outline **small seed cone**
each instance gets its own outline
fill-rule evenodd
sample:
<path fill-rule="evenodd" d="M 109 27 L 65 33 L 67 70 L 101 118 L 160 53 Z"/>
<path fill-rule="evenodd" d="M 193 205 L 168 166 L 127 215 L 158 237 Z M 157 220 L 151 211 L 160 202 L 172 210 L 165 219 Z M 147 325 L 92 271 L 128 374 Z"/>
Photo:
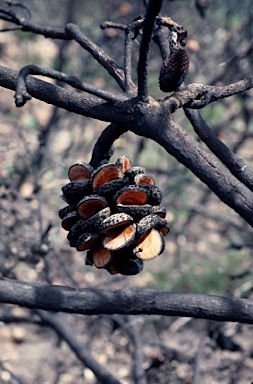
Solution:
<path fill-rule="evenodd" d="M 165 60 L 160 72 L 159 82 L 160 88 L 163 92 L 170 92 L 174 91 L 181 85 L 185 78 L 187 74 L 189 66 L 189 59 L 188 55 L 185 50 L 180 48 L 181 49 L 174 50 L 170 53 L 169 57 Z"/>

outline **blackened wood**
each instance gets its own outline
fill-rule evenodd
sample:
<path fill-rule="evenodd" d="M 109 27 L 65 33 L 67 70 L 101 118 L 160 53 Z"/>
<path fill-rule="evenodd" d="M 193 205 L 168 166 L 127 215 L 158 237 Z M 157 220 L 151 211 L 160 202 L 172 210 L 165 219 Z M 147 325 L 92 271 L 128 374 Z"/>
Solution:
<path fill-rule="evenodd" d="M 204 294 L 188 293 L 175 293 L 142 289 L 130 289 L 130 288 L 111 291 L 102 289 L 80 289 L 26 282 L 21 282 L 16 280 L 5 278 L 0 278 L 0 302 L 19 305 L 27 308 L 42 309 L 55 312 L 63 312 L 84 314 L 88 315 L 101 314 L 156 314 L 168 316 L 178 316 L 198 318 L 220 321 L 226 321 L 253 324 L 253 300 L 233 298 Z"/>

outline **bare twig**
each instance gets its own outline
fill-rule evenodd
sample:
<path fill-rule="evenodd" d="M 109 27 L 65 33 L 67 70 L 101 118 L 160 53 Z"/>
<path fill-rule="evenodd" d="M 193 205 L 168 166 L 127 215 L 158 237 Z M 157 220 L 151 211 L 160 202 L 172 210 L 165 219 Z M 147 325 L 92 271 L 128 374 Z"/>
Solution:
<path fill-rule="evenodd" d="M 148 81 L 147 69 L 149 49 L 151 39 L 155 20 L 156 17 L 160 11 L 162 0 L 150 0 L 147 7 L 147 11 L 143 28 L 143 35 L 140 48 L 140 56 L 138 66 L 138 95 L 141 100 L 145 102 L 148 98 L 148 90 L 147 79 Z"/>
<path fill-rule="evenodd" d="M 208 125 L 198 111 L 185 108 L 185 113 L 188 118 L 192 124 L 195 131 L 203 141 L 218 158 L 224 163 L 234 176 L 248 187 L 253 192 L 253 175 L 248 169 L 244 161 L 236 156 L 224 143 L 220 141 L 213 131 Z"/>
<path fill-rule="evenodd" d="M 134 346 L 133 355 L 133 369 L 134 383 L 137 384 L 147 384 L 147 382 L 145 374 L 143 367 L 143 353 L 142 342 L 140 337 L 129 317 L 127 319 L 123 319 L 123 318 L 117 315 L 113 315 L 112 317 L 114 321 L 116 321 L 123 330 L 124 330 L 131 340 Z"/>
<path fill-rule="evenodd" d="M 6 9 L 0 8 L 0 19 L 2 19 L 8 21 L 17 25 L 20 26 L 23 31 L 32 32 L 38 34 L 43 35 L 47 38 L 61 39 L 68 40 L 70 39 L 65 32 L 66 31 L 62 28 L 63 29 L 58 29 L 54 28 L 41 26 L 23 17 L 18 16 L 16 12 L 10 9 Z"/>
<path fill-rule="evenodd" d="M 99 47 L 88 39 L 80 30 L 77 25 L 70 23 L 65 27 L 66 32 L 70 38 L 74 39 L 98 61 L 108 72 L 117 82 L 123 91 L 125 91 L 125 77 L 123 69 L 111 58 Z M 132 83 L 133 90 L 135 87 Z"/>
<path fill-rule="evenodd" d="M 183 89 L 175 93 L 167 99 L 168 101 L 168 106 L 172 112 L 179 108 L 184 107 L 196 109 L 200 109 L 217 100 L 235 95 L 246 91 L 253 88 L 253 75 L 249 77 L 232 84 L 220 87 L 204 85 L 202 84 L 191 84 Z"/>

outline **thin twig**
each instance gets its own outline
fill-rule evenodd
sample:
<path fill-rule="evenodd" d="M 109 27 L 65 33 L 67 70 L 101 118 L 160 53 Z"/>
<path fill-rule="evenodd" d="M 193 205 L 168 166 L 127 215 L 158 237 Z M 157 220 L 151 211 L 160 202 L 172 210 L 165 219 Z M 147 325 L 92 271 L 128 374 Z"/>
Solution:
<path fill-rule="evenodd" d="M 125 57 L 124 61 L 125 77 L 125 92 L 129 95 L 131 96 L 131 85 L 132 81 L 131 74 L 131 68 L 132 48 L 134 39 L 138 36 L 139 32 L 139 30 L 143 27 L 144 21 L 143 17 L 138 17 L 133 23 L 129 24 L 126 30 L 125 31 Z"/>
<path fill-rule="evenodd" d="M 252 76 L 231 84 L 220 87 L 192 83 L 183 89 L 175 93 L 167 99 L 168 106 L 173 113 L 177 108 L 185 107 L 195 109 L 200 109 L 215 101 L 235 95 L 246 91 L 253 88 L 253 74 Z"/>
<path fill-rule="evenodd" d="M 201 115 L 198 111 L 185 108 L 184 110 L 186 115 L 191 123 L 195 131 L 201 139 L 210 149 L 227 167 L 233 175 L 252 191 L 253 191 L 253 175 L 247 167 L 244 161 L 236 156 L 224 143 L 220 141 L 213 131 L 208 125 Z"/>
<path fill-rule="evenodd" d="M 137 384 L 147 384 L 147 382 L 144 369 L 143 368 L 143 351 L 141 339 L 132 322 L 130 318 L 124 319 L 121 317 L 117 315 L 113 315 L 112 318 L 114 321 L 118 323 L 120 327 L 124 330 L 131 340 L 134 346 L 133 355 L 133 369 L 134 383 Z"/>
<path fill-rule="evenodd" d="M 162 4 L 162 0 L 150 0 L 148 4 L 147 10 L 144 23 L 143 30 L 143 35 L 140 48 L 140 54 L 138 66 L 138 95 L 142 102 L 146 102 L 148 99 L 148 77 L 147 70 L 148 62 L 149 48 L 153 30 L 155 19 L 159 12 Z"/>
<path fill-rule="evenodd" d="M 19 26 L 20 26 L 23 31 L 31 32 L 45 36 L 47 38 L 70 40 L 69 36 L 66 34 L 64 29 L 59 29 L 48 27 L 41 26 L 23 17 L 19 17 L 14 11 L 1 8 L 0 9 L 0 19 L 2 19 L 13 23 Z"/>
<path fill-rule="evenodd" d="M 199 342 L 198 350 L 195 357 L 194 366 L 194 371 L 193 384 L 199 384 L 199 378 L 200 364 L 200 360 L 203 352 L 204 344 L 204 338 L 202 338 Z"/>
<path fill-rule="evenodd" d="M 124 70 L 110 57 L 99 47 L 94 43 L 92 42 L 82 33 L 77 25 L 70 23 L 66 26 L 65 30 L 69 37 L 75 40 L 97 60 L 97 62 L 103 66 L 108 72 L 117 82 L 123 91 L 125 91 L 125 79 Z M 132 83 L 133 89 L 136 87 Z"/>

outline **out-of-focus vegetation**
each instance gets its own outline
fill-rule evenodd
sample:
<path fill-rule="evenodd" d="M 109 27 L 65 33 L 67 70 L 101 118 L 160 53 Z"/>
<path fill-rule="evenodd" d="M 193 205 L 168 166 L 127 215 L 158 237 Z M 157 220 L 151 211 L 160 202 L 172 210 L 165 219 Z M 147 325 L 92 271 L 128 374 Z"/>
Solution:
<path fill-rule="evenodd" d="M 66 184 L 69 165 L 79 161 L 90 161 L 92 148 L 106 124 L 61 110 L 33 99 L 21 109 L 15 109 L 12 92 L 1 88 L 0 105 L 0 268 L 6 276 L 28 281 L 49 282 L 56 284 L 83 287 L 118 288 L 132 286 L 174 291 L 194 292 L 248 297 L 252 294 L 252 230 L 236 213 L 226 206 L 193 175 L 155 143 L 126 132 L 115 144 L 115 153 L 112 160 L 124 154 L 132 160 L 133 165 L 141 165 L 155 177 L 157 185 L 163 192 L 163 203 L 167 209 L 167 218 L 171 225 L 171 231 L 166 238 L 166 247 L 163 255 L 145 264 L 144 271 L 139 275 L 130 277 L 111 276 L 106 272 L 84 265 L 83 255 L 70 248 L 66 239 L 66 233 L 60 226 L 58 210 L 65 205 L 59 198 L 61 187 Z M 197 82 L 224 86 L 252 74 L 253 5 L 251 0 L 235 1 L 212 0 L 205 19 L 200 17 L 193 0 L 163 2 L 162 14 L 169 16 L 188 30 L 187 50 L 190 57 L 190 68 L 186 83 Z M 66 346 L 60 346 L 48 330 L 32 325 L 28 326 L 1 325 L 0 330 L 1 345 L 0 352 L 0 383 L 15 383 L 12 373 L 18 375 L 27 383 L 96 383 L 94 376 L 75 359 Z M 27 1 L 22 1 L 31 11 L 33 20 L 42 25 L 60 27 L 71 21 L 77 24 L 86 35 L 123 66 L 124 33 L 115 29 L 100 30 L 100 24 L 106 20 L 126 24 L 145 11 L 142 1 L 62 0 Z M 118 86 L 90 55 L 74 42 L 56 41 L 22 31 L 0 33 L 0 64 L 18 70 L 24 65 L 32 63 L 46 67 L 51 67 L 76 76 L 95 86 L 113 92 L 119 92 Z M 252 119 L 253 103 L 253 90 L 243 94 L 224 99 L 205 108 L 201 113 L 220 139 L 246 161 L 249 167 L 253 167 L 252 147 L 253 125 Z M 66 322 L 75 329 L 81 342 L 90 344 L 92 356 L 117 374 L 122 383 L 131 383 L 131 362 L 126 352 L 128 341 L 124 334 L 116 332 L 107 318 L 91 318 L 65 315 Z M 179 349 L 182 342 L 174 334 L 166 333 L 167 321 L 142 317 L 138 326 L 146 339 L 167 343 L 167 347 Z M 157 46 L 153 43 L 151 47 L 149 69 L 149 90 L 152 97 L 161 98 L 167 96 L 159 90 L 158 77 L 162 62 Z M 152 360 L 166 358 L 157 347 L 152 347 L 147 343 L 145 347 L 146 363 L 149 382 L 166 383 L 166 372 L 152 370 Z M 193 376 L 192 362 L 184 361 L 183 366 L 176 360 L 170 367 L 171 383 L 190 383 Z M 230 383 L 231 366 L 225 366 L 226 377 L 219 376 L 218 371 L 222 365 L 209 345 L 204 357 L 217 367 L 213 383 Z M 192 357 L 197 350 L 196 337 L 197 331 L 193 325 L 182 351 Z M 175 119 L 198 140 L 182 111 L 175 113 Z M 135 81 L 138 58 L 139 40 L 133 46 L 132 74 Z M 6 313 L 28 315 L 29 311 L 3 306 L 0 310 L 0 319 Z M 201 383 L 210 383 L 210 370 L 203 368 Z M 247 365 L 237 374 L 247 378 Z M 234 361 L 234 354 L 226 356 L 229 362 Z M 249 329 L 245 325 L 243 329 L 248 339 Z M 0 20 L 0 28 L 5 28 L 7 23 Z M 48 358 L 47 354 L 51 347 L 55 350 Z M 54 381 L 57 371 L 60 381 Z M 208 325 L 201 330 L 204 336 Z M 250 347 L 243 341 L 246 350 Z M 247 364 L 252 366 L 252 358 Z"/>

